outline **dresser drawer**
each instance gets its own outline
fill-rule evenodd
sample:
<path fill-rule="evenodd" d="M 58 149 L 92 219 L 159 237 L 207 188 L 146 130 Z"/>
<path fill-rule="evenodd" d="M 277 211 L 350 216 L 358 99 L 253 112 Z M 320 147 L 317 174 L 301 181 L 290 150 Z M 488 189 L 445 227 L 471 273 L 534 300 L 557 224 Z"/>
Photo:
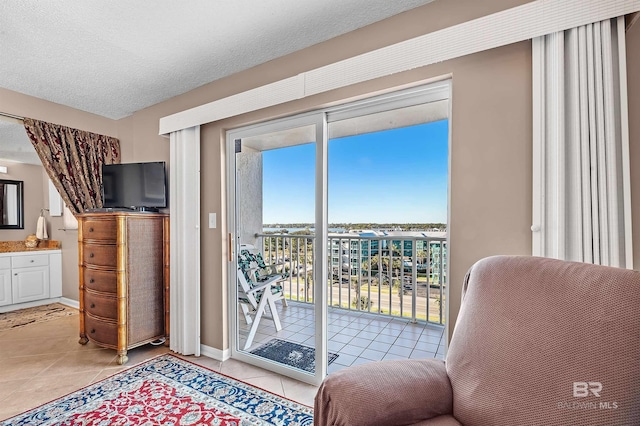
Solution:
<path fill-rule="evenodd" d="M 94 219 L 87 219 L 83 221 L 82 229 L 83 239 L 90 239 L 116 242 L 116 222 L 115 218 L 109 218 L 100 220 Z"/>
<path fill-rule="evenodd" d="M 117 327 L 117 323 L 95 318 L 90 315 L 85 313 L 85 326 L 86 336 L 91 340 L 101 344 L 117 348 L 118 338 Z"/>
<path fill-rule="evenodd" d="M 90 314 L 94 316 L 114 320 L 112 321 L 117 321 L 117 300 L 115 296 L 111 297 L 97 294 L 89 291 L 85 291 L 84 296 L 84 309 Z"/>
<path fill-rule="evenodd" d="M 85 267 L 83 271 L 84 285 L 85 288 L 100 292 L 117 294 L 117 276 L 115 271 L 101 271 Z"/>
<path fill-rule="evenodd" d="M 117 253 L 117 249 L 116 245 L 83 243 L 83 263 L 87 265 L 91 265 L 109 267 L 116 267 L 117 263 L 116 255 Z"/>
<path fill-rule="evenodd" d="M 13 256 L 11 257 L 12 268 L 20 268 L 38 266 L 47 266 L 49 262 L 49 256 L 45 254 L 43 255 L 35 255 Z"/>

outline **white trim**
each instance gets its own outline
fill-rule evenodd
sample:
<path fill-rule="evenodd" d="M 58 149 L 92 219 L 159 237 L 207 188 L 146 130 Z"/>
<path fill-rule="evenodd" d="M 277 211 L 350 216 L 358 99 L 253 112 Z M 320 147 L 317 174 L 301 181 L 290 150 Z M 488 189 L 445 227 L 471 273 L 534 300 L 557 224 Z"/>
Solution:
<path fill-rule="evenodd" d="M 170 140 L 170 195 L 170 313 L 170 328 L 171 332 L 170 349 L 176 353 L 199 356 L 200 352 L 200 235 L 200 127 L 198 126 L 171 133 Z"/>
<path fill-rule="evenodd" d="M 448 253 L 450 253 L 449 247 L 451 247 L 451 231 L 450 227 L 451 221 L 451 206 L 452 194 L 451 190 L 452 180 L 452 161 L 452 138 L 453 130 L 452 123 L 454 119 L 453 112 L 453 80 L 449 80 L 448 97 L 449 95 L 448 110 L 448 130 L 447 175 L 447 221 L 448 231 L 446 236 L 446 240 Z M 449 346 L 452 336 L 452 331 L 449 324 L 456 324 L 450 313 L 450 292 L 449 277 L 451 277 L 451 262 L 447 261 L 445 265 L 447 281 L 445 287 L 445 333 L 444 335 L 445 351 L 448 351 Z"/>
<path fill-rule="evenodd" d="M 542 200 L 539 204 L 533 203 L 531 232 L 532 230 L 532 255 L 537 256 L 542 256 L 545 241 L 542 229 L 545 229 L 545 216 L 542 208 L 545 204 L 545 188 L 543 184 L 544 170 L 544 122 L 546 98 L 544 87 L 545 66 L 544 57 L 544 38 L 534 38 L 532 42 L 532 61 L 533 67 L 532 74 L 532 97 L 533 127 L 532 138 L 533 142 L 532 193 L 533 200 Z"/>
<path fill-rule="evenodd" d="M 21 309 L 33 307 L 40 306 L 48 304 L 62 302 L 61 298 L 57 297 L 58 298 L 53 298 L 43 299 L 35 301 L 6 305 L 0 307 L 0 313 L 10 312 Z"/>
<path fill-rule="evenodd" d="M 329 283 L 328 266 L 328 180 L 328 113 L 318 114 L 316 125 L 315 198 L 315 225 L 314 256 L 314 283 Z M 321 348 L 315 351 L 315 374 L 313 384 L 319 386 L 328 373 L 328 338 L 327 334 L 328 320 L 328 291 L 326 285 L 314 285 L 313 295 L 314 299 L 315 323 L 315 348 Z"/>
<path fill-rule="evenodd" d="M 208 357 L 223 362 L 230 359 L 230 349 L 221 350 L 207 345 L 201 344 L 200 347 L 200 355 Z"/>
<path fill-rule="evenodd" d="M 640 10 L 640 0 L 619 0 L 613 1 L 591 0 L 538 0 L 479 18 L 321 67 L 304 73 L 183 111 L 160 119 L 159 133 L 164 134 L 253 111 L 370 80 L 479 52 L 598 21 L 620 16 Z"/>
<path fill-rule="evenodd" d="M 619 17 L 617 21 L 618 39 L 619 75 L 621 135 L 621 142 L 623 202 L 625 239 L 625 264 L 627 269 L 633 269 L 633 244 L 632 221 L 631 190 L 630 165 L 629 130 L 627 76 L 626 51 L 626 43 L 624 17 Z M 638 19 L 637 15 L 634 19 Z"/>
<path fill-rule="evenodd" d="M 59 303 L 60 303 L 64 305 L 78 309 L 79 309 L 79 301 L 78 301 L 64 297 L 61 297 Z"/>

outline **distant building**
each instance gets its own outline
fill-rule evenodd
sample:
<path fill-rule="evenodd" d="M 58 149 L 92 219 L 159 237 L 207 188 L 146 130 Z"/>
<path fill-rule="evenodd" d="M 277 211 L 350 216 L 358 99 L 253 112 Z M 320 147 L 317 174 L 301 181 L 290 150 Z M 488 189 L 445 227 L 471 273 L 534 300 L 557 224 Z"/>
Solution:
<path fill-rule="evenodd" d="M 375 256 L 379 255 L 383 258 L 401 259 L 403 267 L 400 273 L 405 274 L 412 272 L 413 244 L 416 244 L 416 267 L 419 274 L 429 271 L 432 282 L 444 282 L 445 277 L 440 277 L 440 271 L 446 271 L 447 252 L 446 247 L 446 231 L 408 231 L 386 230 L 352 230 L 347 233 L 329 233 L 330 248 L 330 264 L 334 273 L 347 272 L 353 275 L 359 274 L 363 261 L 368 261 Z"/>

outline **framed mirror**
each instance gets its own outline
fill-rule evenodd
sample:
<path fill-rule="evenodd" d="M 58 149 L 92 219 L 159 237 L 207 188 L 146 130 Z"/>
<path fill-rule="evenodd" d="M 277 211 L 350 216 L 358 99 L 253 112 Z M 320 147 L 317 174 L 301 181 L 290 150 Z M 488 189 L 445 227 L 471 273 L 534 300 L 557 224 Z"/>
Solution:
<path fill-rule="evenodd" d="M 9 180 L 0 179 L 0 229 L 24 229 L 24 212 L 23 185 L 23 181 Z"/>

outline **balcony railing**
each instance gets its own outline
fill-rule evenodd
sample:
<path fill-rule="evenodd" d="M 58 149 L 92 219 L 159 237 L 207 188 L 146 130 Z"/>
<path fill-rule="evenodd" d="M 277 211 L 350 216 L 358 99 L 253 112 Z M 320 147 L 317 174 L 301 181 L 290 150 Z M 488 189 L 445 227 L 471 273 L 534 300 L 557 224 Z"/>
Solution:
<path fill-rule="evenodd" d="M 407 318 L 414 322 L 419 320 L 443 324 L 445 317 L 445 303 L 447 247 L 446 239 L 434 237 L 374 236 L 354 236 L 346 234 L 328 236 L 329 269 L 327 286 L 329 306 L 342 309 L 367 312 L 395 317 Z M 315 237 L 311 235 L 273 234 L 257 234 L 262 240 L 263 255 L 268 262 L 278 265 L 288 275 L 284 283 L 285 296 L 289 300 L 313 304 L 314 285 L 313 266 L 314 249 L 313 244 Z"/>

